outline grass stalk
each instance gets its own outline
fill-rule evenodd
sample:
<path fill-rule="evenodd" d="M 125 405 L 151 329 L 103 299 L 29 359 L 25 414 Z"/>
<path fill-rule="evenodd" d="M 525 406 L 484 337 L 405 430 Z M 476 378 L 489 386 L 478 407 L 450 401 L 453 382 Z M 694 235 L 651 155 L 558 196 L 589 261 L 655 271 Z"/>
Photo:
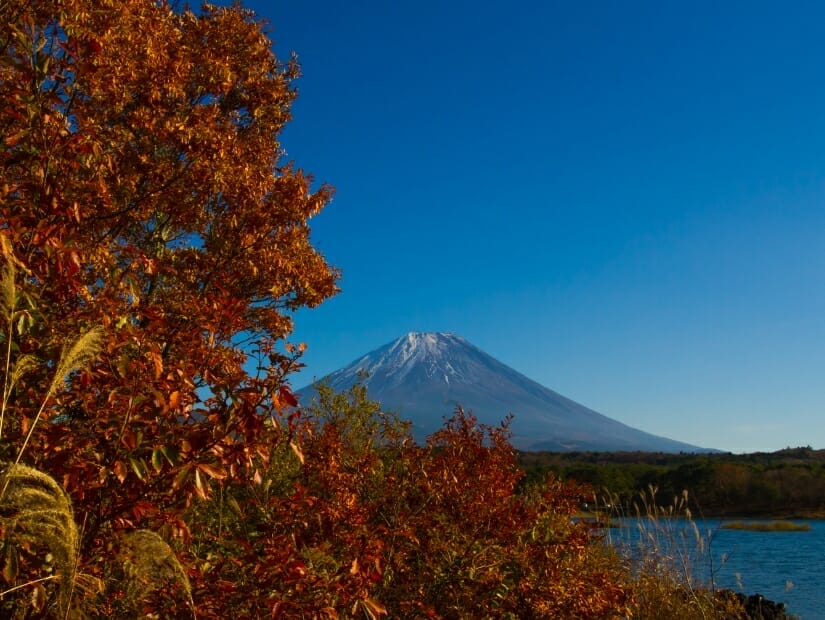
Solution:
<path fill-rule="evenodd" d="M 88 363 L 99 353 L 102 336 L 102 330 L 98 327 L 94 327 L 83 334 L 69 346 L 63 348 L 57 367 L 49 387 L 31 424 L 15 459 L 14 464 L 18 464 L 44 411 L 49 400 L 55 394 L 62 383 L 71 372 Z M 0 494 L 1 500 L 5 492 L 5 486 Z"/>
<path fill-rule="evenodd" d="M 13 263 L 9 259 L 4 266 L 0 280 L 0 312 L 6 321 L 6 348 L 4 364 L 5 368 L 4 377 L 2 401 L 0 408 L 0 438 L 1 440 L 6 410 L 14 382 L 11 370 L 13 332 L 17 301 L 16 275 Z"/>
<path fill-rule="evenodd" d="M 721 610 L 727 603 L 717 595 L 714 582 L 714 568 L 711 548 L 712 534 L 701 532 L 690 511 L 686 491 L 666 506 L 661 506 L 656 499 L 657 488 L 650 486 L 647 492 L 642 492 L 627 514 L 619 515 L 635 518 L 638 533 L 634 544 L 627 530 L 607 531 L 608 540 L 629 563 L 638 602 L 635 618 L 668 618 L 674 620 L 725 617 Z M 710 582 L 696 574 L 696 567 L 703 561 L 710 561 Z M 615 497 L 608 502 L 613 506 L 621 506 Z"/>

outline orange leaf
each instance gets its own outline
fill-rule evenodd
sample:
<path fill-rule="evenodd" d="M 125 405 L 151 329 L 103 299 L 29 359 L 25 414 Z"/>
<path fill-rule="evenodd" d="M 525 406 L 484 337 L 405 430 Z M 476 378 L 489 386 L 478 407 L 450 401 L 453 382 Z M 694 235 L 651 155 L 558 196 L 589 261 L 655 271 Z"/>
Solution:
<path fill-rule="evenodd" d="M 149 353 L 155 367 L 155 379 L 159 379 L 163 372 L 163 361 L 161 356 L 159 352 L 153 351 Z"/>
<path fill-rule="evenodd" d="M 135 450 L 137 442 L 135 434 L 129 429 L 125 429 L 122 436 L 122 443 L 127 449 L 131 451 Z"/>
<path fill-rule="evenodd" d="M 20 140 L 22 138 L 27 134 L 29 130 L 27 129 L 5 137 L 5 142 L 6 146 L 15 146 Z"/>
<path fill-rule="evenodd" d="M 121 483 L 124 482 L 127 475 L 127 470 L 126 466 L 122 461 L 118 460 L 113 465 L 113 470 L 116 476 Z"/>
<path fill-rule="evenodd" d="M 388 612 L 384 606 L 374 599 L 370 598 L 362 599 L 362 604 L 367 614 L 372 620 L 376 620 L 377 616 L 387 615 Z"/>
<path fill-rule="evenodd" d="M 208 464 L 203 463 L 198 465 L 198 469 L 202 471 L 214 479 L 222 480 L 227 477 L 227 472 L 222 468 L 213 466 Z"/>

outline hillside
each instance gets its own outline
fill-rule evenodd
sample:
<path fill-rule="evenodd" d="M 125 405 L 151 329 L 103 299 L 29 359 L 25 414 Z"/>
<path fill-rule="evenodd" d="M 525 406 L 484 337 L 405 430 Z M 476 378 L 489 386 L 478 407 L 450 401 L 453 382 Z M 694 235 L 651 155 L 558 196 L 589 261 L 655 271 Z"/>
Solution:
<path fill-rule="evenodd" d="M 411 421 L 416 439 L 421 440 L 441 426 L 444 416 L 451 414 L 457 405 L 471 411 L 484 423 L 497 426 L 510 412 L 514 416 L 511 427 L 513 445 L 523 450 L 576 451 L 619 451 L 702 452 L 703 448 L 644 432 L 619 422 L 574 401 L 530 379 L 484 352 L 459 336 L 445 333 L 409 333 L 363 356 L 321 380 L 337 391 L 346 390 L 359 380 L 364 382 L 372 399 L 380 402 L 385 409 L 397 411 L 401 417 Z M 297 392 L 305 402 L 312 397 L 314 389 L 310 386 Z"/>

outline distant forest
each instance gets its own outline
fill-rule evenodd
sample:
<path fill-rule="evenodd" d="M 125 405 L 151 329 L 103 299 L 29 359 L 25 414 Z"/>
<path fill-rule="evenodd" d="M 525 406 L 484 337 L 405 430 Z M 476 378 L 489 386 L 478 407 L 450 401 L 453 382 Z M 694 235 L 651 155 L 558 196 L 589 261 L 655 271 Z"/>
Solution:
<path fill-rule="evenodd" d="M 656 502 L 663 505 L 671 504 L 674 498 L 687 489 L 690 509 L 696 517 L 744 517 L 825 518 L 825 451 L 800 446 L 771 453 L 733 454 L 676 454 L 629 452 L 612 453 L 592 452 L 553 453 L 547 452 L 519 452 L 519 464 L 526 471 L 525 484 L 544 479 L 549 471 L 566 480 L 574 480 L 593 486 L 598 502 L 618 504 L 621 510 L 633 513 L 633 502 L 638 500 L 642 491 L 648 493 L 651 487 L 657 489 Z"/>

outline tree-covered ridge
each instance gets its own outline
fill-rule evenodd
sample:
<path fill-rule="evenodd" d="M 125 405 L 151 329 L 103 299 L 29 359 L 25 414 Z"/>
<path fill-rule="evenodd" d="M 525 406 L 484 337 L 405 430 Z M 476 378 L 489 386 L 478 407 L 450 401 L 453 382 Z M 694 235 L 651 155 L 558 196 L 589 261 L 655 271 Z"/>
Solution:
<path fill-rule="evenodd" d="M 660 498 L 666 502 L 688 489 L 693 514 L 709 516 L 737 516 L 822 517 L 825 513 L 825 450 L 814 450 L 809 447 L 786 448 L 773 453 L 729 454 L 601 453 L 555 453 L 519 452 L 519 462 L 531 479 L 538 479 L 552 471 L 563 478 L 589 483 L 603 494 L 613 494 L 626 503 L 651 486 L 658 488 Z"/>

